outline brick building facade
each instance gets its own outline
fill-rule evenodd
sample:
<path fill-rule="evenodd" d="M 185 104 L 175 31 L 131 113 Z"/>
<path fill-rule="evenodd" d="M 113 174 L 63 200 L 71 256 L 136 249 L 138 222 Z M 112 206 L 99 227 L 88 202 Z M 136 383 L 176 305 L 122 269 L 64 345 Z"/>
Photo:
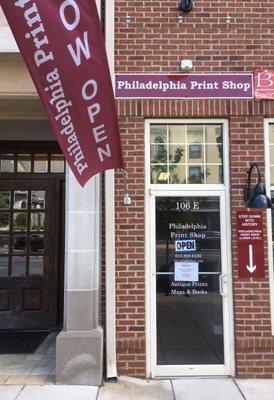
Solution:
<path fill-rule="evenodd" d="M 147 284 L 145 254 L 145 219 L 148 211 L 145 207 L 145 142 L 144 135 L 145 119 L 197 119 L 197 123 L 216 118 L 225 118 L 229 125 L 229 146 L 226 150 L 229 154 L 231 217 L 231 234 L 233 273 L 233 300 L 236 374 L 240 377 L 274 378 L 274 344 L 271 328 L 269 285 L 273 284 L 267 272 L 265 278 L 253 279 L 238 278 L 238 263 L 236 233 L 236 211 L 244 209 L 243 188 L 250 163 L 257 162 L 263 171 L 265 167 L 265 136 L 264 119 L 274 117 L 274 107 L 271 101 L 239 100 L 150 100 L 117 100 L 120 127 L 126 164 L 129 175 L 129 190 L 133 201 L 126 211 L 122 203 L 122 183 L 117 179 L 116 205 L 117 281 L 117 344 L 119 373 L 140 376 L 146 376 L 146 329 L 145 316 L 148 306 L 145 289 Z M 135 2 L 115 2 L 115 73 L 179 74 L 180 59 L 191 59 L 193 63 L 193 73 L 253 72 L 256 68 L 273 66 L 273 54 L 274 40 L 271 34 L 273 28 L 274 2 L 240 1 L 211 1 L 206 3 L 196 0 L 191 13 L 183 13 L 176 2 L 169 0 L 157 3 L 149 1 Z M 265 259 L 266 269 L 273 268 L 267 254 L 267 240 L 265 240 Z"/>
<path fill-rule="evenodd" d="M 131 204 L 124 204 L 124 183 L 120 172 L 108 171 L 93 178 L 84 189 L 80 188 L 69 169 L 64 170 L 64 160 L 6 20 L 1 10 L 0 15 L 0 138 L 1 144 L 0 173 L 1 177 L 0 198 L 2 206 L 0 218 L 0 330 L 45 329 L 58 331 L 56 361 L 56 382 L 99 386 L 104 368 L 108 379 L 121 374 L 140 377 L 235 376 L 242 378 L 274 378 L 274 286 L 271 211 L 262 210 L 264 251 L 258 255 L 260 264 L 264 261 L 265 277 L 239 277 L 239 262 L 236 213 L 247 210 L 243 192 L 250 164 L 255 162 L 259 165 L 269 196 L 274 197 L 274 100 L 255 101 L 252 97 L 187 99 L 188 94 L 174 99 L 156 98 L 117 98 L 116 102 Z M 111 73 L 156 76 L 189 76 L 211 74 L 215 77 L 230 73 L 232 77 L 262 68 L 274 68 L 274 1 L 210 1 L 193 0 L 193 8 L 188 14 L 179 9 L 179 0 L 151 1 L 96 0 L 103 24 Z M 44 220 L 34 231 L 31 216 L 42 212 Z M 45 245 L 43 249 L 32 248 L 33 235 L 38 235 Z M 187 72 L 180 70 L 181 60 L 190 60 L 194 68 Z M 57 6 L 74 7 L 78 1 L 60 1 Z M 16 229 L 17 215 L 26 222 L 24 228 Z M 251 262 L 254 255 L 250 246 L 246 263 Z M 41 201 L 36 211 L 33 204 L 35 196 Z M 179 247 L 188 244 L 193 248 L 185 252 Z M 43 319 L 37 319 L 38 311 L 43 313 Z M 21 196 L 28 205 L 24 210 Z M 30 288 L 25 284 L 32 279 Z"/>

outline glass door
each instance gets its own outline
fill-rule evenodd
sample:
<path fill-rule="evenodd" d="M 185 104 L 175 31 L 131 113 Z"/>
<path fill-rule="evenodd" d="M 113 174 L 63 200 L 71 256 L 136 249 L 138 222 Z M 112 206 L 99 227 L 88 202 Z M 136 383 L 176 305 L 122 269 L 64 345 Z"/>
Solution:
<path fill-rule="evenodd" d="M 222 193 L 217 193 L 210 195 L 201 192 L 197 195 L 190 194 L 160 195 L 152 196 L 155 217 L 151 247 L 153 251 L 152 260 L 154 267 L 152 275 L 152 282 L 155 299 L 155 308 L 153 336 L 152 340 L 155 344 L 153 357 L 154 371 L 154 376 L 189 375 L 229 375 L 230 371 L 228 290 L 226 233 L 225 224 L 225 199 Z"/>

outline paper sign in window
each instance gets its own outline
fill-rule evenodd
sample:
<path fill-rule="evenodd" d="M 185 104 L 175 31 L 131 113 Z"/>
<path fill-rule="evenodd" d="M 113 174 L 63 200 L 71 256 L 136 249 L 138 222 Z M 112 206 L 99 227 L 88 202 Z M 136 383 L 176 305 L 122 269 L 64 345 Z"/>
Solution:
<path fill-rule="evenodd" d="M 199 263 L 195 262 L 174 261 L 174 280 L 176 281 L 191 282 L 195 282 L 199 281 Z"/>

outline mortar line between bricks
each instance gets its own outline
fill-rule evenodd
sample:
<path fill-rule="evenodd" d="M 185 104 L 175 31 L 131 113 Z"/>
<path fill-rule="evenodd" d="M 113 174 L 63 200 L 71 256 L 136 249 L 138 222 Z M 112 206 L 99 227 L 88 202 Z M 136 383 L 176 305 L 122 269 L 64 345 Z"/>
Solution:
<path fill-rule="evenodd" d="M 173 382 L 174 381 L 170 380 L 172 389 L 173 397 L 174 400 L 176 400 L 175 392 L 173 384 Z"/>
<path fill-rule="evenodd" d="M 242 391 L 237 383 L 233 377 L 233 381 L 238 390 L 242 396 L 244 400 L 247 400 Z"/>

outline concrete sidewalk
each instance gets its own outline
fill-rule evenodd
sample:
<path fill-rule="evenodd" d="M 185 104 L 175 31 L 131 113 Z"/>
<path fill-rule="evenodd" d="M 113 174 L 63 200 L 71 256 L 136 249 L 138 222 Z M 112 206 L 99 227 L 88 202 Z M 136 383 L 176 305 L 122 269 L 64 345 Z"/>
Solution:
<path fill-rule="evenodd" d="M 157 380 L 149 381 L 126 377 L 120 377 L 117 383 L 104 383 L 100 389 L 96 387 L 78 386 L 65 386 L 50 384 L 41 386 L 35 385 L 4 385 L 0 386 L 0 400 L 103 400 L 215 400 L 274 400 L 274 380 L 249 380 L 227 379 L 200 379 L 190 378 L 167 380 Z"/>

